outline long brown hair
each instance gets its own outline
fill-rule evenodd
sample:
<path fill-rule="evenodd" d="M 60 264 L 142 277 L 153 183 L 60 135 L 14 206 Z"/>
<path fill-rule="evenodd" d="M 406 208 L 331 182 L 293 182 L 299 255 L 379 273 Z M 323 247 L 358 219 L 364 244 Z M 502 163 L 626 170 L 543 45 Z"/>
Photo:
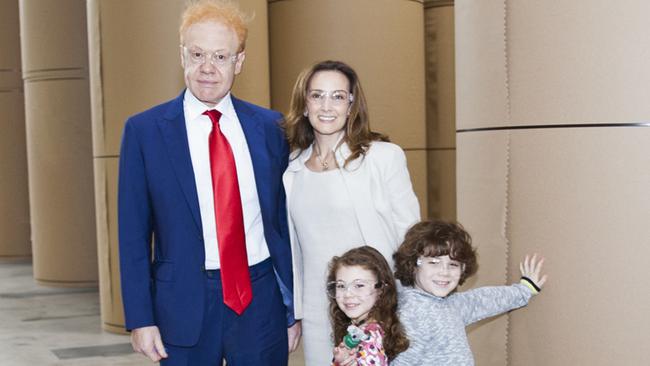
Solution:
<path fill-rule="evenodd" d="M 291 150 L 304 151 L 314 142 L 314 132 L 308 118 L 304 114 L 306 107 L 306 97 L 312 77 L 319 71 L 336 71 L 341 73 L 347 78 L 350 88 L 349 92 L 354 96 L 346 122 L 344 140 L 350 148 L 351 154 L 346 160 L 344 166 L 365 153 L 372 141 L 389 141 L 387 136 L 370 130 L 368 110 L 365 96 L 356 72 L 348 65 L 340 61 L 333 61 L 329 60 L 317 63 L 303 70 L 295 83 L 292 94 L 290 109 L 283 124 Z"/>
<path fill-rule="evenodd" d="M 370 246 L 362 246 L 348 251 L 341 256 L 334 256 L 330 262 L 327 282 L 336 281 L 336 274 L 341 267 L 348 266 L 359 266 L 371 272 L 376 276 L 379 283 L 383 284 L 376 302 L 368 315 L 381 326 L 384 332 L 383 345 L 386 354 L 390 360 L 408 348 L 409 342 L 402 325 L 397 315 L 397 294 L 395 281 L 391 269 L 382 254 Z M 347 328 L 351 321 L 338 306 L 335 299 L 330 298 L 329 309 L 334 341 L 335 345 L 341 341 L 347 332 Z"/>

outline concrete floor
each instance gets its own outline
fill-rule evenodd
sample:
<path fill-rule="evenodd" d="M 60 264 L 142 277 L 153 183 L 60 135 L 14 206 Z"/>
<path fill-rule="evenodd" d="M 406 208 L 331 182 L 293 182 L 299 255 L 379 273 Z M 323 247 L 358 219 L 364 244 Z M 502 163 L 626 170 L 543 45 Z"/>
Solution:
<path fill-rule="evenodd" d="M 132 352 L 128 336 L 109 333 L 102 330 L 100 324 L 99 295 L 97 289 L 54 288 L 37 285 L 33 280 L 31 262 L 0 263 L 0 366 L 53 365 L 102 366 L 153 365 L 142 356 Z M 289 366 L 303 366 L 302 349 L 291 355 Z"/>

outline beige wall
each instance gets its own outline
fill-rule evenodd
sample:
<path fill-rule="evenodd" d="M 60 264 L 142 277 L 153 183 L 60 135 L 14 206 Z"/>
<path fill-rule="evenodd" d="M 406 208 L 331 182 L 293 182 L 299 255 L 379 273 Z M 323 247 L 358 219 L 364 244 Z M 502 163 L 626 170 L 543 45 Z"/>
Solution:
<path fill-rule="evenodd" d="M 0 59 L 0 174 L 2 181 L 0 188 L 0 258 L 14 258 L 31 256 L 31 252 L 26 151 L 25 138 L 24 99 L 21 73 L 18 0 L 0 0 Z"/>
<path fill-rule="evenodd" d="M 546 269 L 551 277 L 543 293 L 526 308 L 482 325 L 471 334 L 478 365 L 646 365 L 644 346 L 649 341 L 647 334 L 650 297 L 647 291 L 639 291 L 636 279 L 643 278 L 650 249 L 650 230 L 646 222 L 650 211 L 650 198 L 646 191 L 650 183 L 650 124 L 646 123 L 650 110 L 650 70 L 647 66 L 650 32 L 645 16 L 650 10 L 647 1 L 625 1 L 625 5 L 602 1 L 456 1 L 458 164 L 458 216 L 471 231 L 479 248 L 481 268 L 474 284 L 513 282 L 518 276 L 518 263 L 525 253 L 540 252 L 547 258 Z"/>
<path fill-rule="evenodd" d="M 37 2 L 20 0 L 20 24 L 22 63 L 25 97 L 25 112 L 28 160 L 30 205 L 33 248 L 34 277 L 40 283 L 58 286 L 82 286 L 97 285 L 96 239 L 94 220 L 93 189 L 87 60 L 85 2 L 81 0 L 63 0 L 55 2 Z"/>

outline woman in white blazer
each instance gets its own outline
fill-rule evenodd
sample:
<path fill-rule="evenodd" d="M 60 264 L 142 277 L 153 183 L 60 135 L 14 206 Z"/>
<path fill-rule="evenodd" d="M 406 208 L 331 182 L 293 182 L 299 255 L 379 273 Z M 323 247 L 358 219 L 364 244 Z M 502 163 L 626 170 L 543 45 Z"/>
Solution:
<path fill-rule="evenodd" d="M 286 191 L 290 233 L 294 260 L 294 285 L 296 316 L 302 318 L 303 338 L 306 366 L 321 366 L 331 361 L 334 342 L 328 317 L 326 286 L 327 265 L 331 258 L 355 247 L 368 244 L 379 250 L 392 265 L 392 255 L 401 242 L 407 229 L 420 219 L 418 202 L 412 188 L 404 153 L 400 147 L 389 142 L 386 136 L 370 131 L 366 101 L 356 72 L 346 64 L 336 61 L 323 61 L 303 70 L 294 87 L 290 109 L 284 124 L 291 150 L 290 162 L 283 178 Z"/>

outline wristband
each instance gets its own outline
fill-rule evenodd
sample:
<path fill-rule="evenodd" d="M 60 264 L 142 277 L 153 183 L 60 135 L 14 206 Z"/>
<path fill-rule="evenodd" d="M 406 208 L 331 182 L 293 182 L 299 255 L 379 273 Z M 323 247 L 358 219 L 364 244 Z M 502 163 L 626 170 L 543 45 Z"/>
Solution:
<path fill-rule="evenodd" d="M 541 292 L 541 288 L 536 285 L 531 279 L 525 276 L 522 276 L 520 282 L 522 284 L 528 287 L 532 292 L 535 295 Z"/>

